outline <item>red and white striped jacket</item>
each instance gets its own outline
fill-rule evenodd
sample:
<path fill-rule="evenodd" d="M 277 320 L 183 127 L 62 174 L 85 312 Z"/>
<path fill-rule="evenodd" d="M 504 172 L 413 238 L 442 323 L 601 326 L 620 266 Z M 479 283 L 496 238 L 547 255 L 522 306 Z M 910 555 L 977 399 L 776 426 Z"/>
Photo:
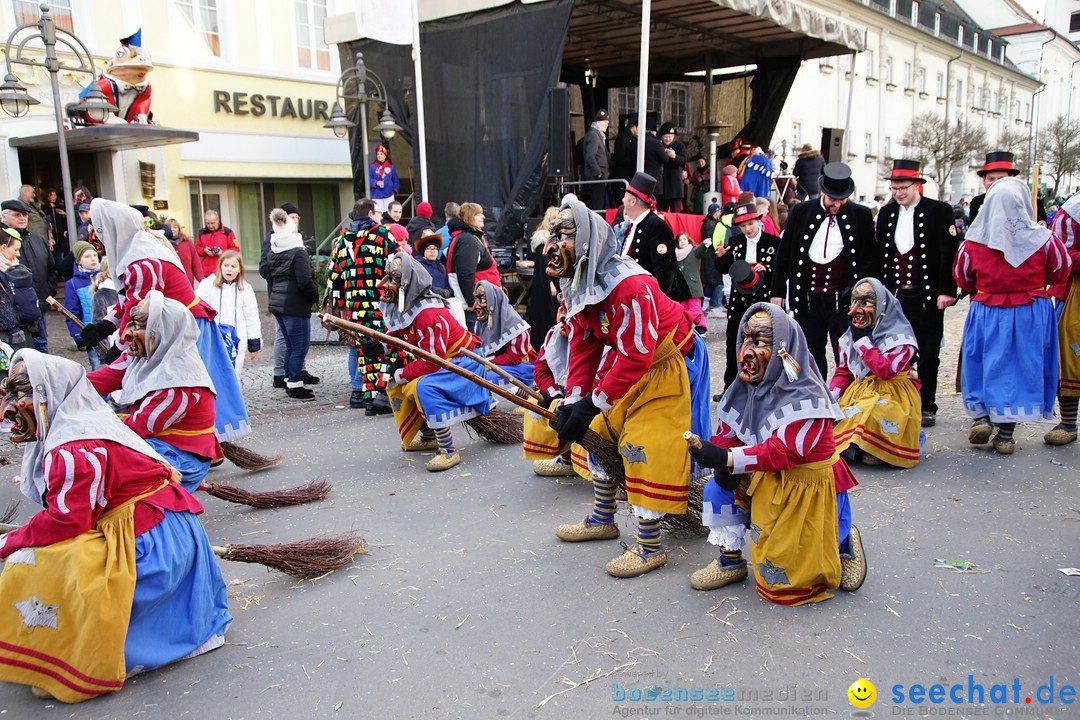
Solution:
<path fill-rule="evenodd" d="M 853 344 L 862 360 L 876 377 L 886 380 L 894 378 L 901 372 L 909 370 L 914 360 L 916 348 L 908 344 L 896 347 L 884 353 L 873 344 L 869 337 L 863 337 Z M 830 382 L 829 387 L 835 398 L 839 398 L 855 379 L 854 375 L 849 367 L 849 357 L 844 347 L 840 346 L 839 363 Z"/>
<path fill-rule="evenodd" d="M 387 333 L 445 359 L 450 359 L 456 356 L 460 349 L 474 349 L 480 345 L 480 340 L 461 325 L 446 308 L 427 308 L 418 313 L 409 327 L 403 330 L 391 331 Z M 408 363 L 394 374 L 397 382 L 407 382 L 442 369 L 437 364 L 418 358 Z"/>
<path fill-rule="evenodd" d="M 128 266 L 123 278 L 124 292 L 120 294 L 120 300 L 103 318 L 116 326 L 121 334 L 130 320 L 131 309 L 146 297 L 147 293 L 152 290 L 159 290 L 167 297 L 182 303 L 190 309 L 195 318 L 213 319 L 217 313 L 212 307 L 195 295 L 192 285 L 183 271 L 171 263 L 155 258 L 147 258 L 132 263 Z"/>
<path fill-rule="evenodd" d="M 1054 284 L 1050 289 L 1051 294 L 1058 299 L 1064 300 L 1068 294 L 1071 282 L 1075 281 L 1075 277 L 1080 274 L 1080 222 L 1068 215 L 1062 207 L 1055 213 L 1051 230 L 1063 244 L 1072 262 L 1072 272 L 1070 278 L 1060 283 Z"/>
<path fill-rule="evenodd" d="M 1008 308 L 1030 304 L 1034 298 L 1050 298 L 1047 287 L 1062 283 L 1069 279 L 1072 263 L 1063 242 L 1058 236 L 1052 234 L 1046 243 L 1017 267 L 1012 267 L 1001 252 L 982 244 L 966 241 L 961 244 L 953 268 L 953 276 L 960 288 L 973 295 L 972 300 L 990 307 Z"/>

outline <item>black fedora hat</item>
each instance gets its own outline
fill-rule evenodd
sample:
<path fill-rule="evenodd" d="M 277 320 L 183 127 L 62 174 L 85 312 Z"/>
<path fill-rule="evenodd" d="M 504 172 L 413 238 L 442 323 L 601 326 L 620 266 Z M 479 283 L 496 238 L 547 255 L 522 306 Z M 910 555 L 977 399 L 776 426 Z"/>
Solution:
<path fill-rule="evenodd" d="M 750 264 L 743 260 L 737 260 L 730 266 L 729 273 L 733 286 L 738 292 L 744 295 L 750 295 L 754 293 L 763 285 L 765 278 L 764 273 L 757 272 Z"/>
<path fill-rule="evenodd" d="M 761 216 L 755 203 L 745 203 L 737 206 L 734 213 L 732 224 L 735 225 L 754 220 L 759 220 Z"/>
<path fill-rule="evenodd" d="M 652 176 L 643 172 L 636 172 L 626 190 L 647 204 L 651 205 L 654 201 L 654 193 L 657 180 Z"/>
<path fill-rule="evenodd" d="M 833 199 L 844 199 L 852 195 L 855 190 L 855 183 L 851 176 L 851 169 L 847 164 L 840 162 L 833 162 L 825 165 L 820 176 L 820 186 L 822 193 Z"/>
<path fill-rule="evenodd" d="M 927 179 L 920 175 L 920 162 L 915 160 L 901 159 L 895 159 L 891 174 L 884 179 L 891 181 L 911 181 L 919 183 L 925 183 Z"/>
<path fill-rule="evenodd" d="M 985 176 L 989 172 L 1002 171 L 1006 172 L 1009 176 L 1014 176 L 1019 175 L 1020 171 L 1014 166 L 1014 153 L 1005 151 L 993 151 L 986 154 L 985 162 L 983 168 L 977 171 L 977 175 L 981 177 Z"/>
<path fill-rule="evenodd" d="M 594 122 L 605 121 L 609 121 L 609 114 L 607 109 L 602 108 L 597 110 L 594 116 L 593 120 Z"/>
<path fill-rule="evenodd" d="M 30 208 L 19 199 L 9 199 L 0 203 L 0 209 L 8 211 L 21 212 L 19 213 L 29 214 Z"/>

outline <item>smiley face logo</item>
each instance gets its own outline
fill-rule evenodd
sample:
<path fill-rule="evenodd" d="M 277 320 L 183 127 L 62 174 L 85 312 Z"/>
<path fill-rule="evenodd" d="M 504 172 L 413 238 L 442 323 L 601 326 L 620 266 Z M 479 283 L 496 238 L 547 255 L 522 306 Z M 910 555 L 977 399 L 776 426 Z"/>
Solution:
<path fill-rule="evenodd" d="M 876 688 L 870 681 L 860 678 L 851 685 L 848 690 L 848 698 L 852 705 L 858 708 L 866 708 L 873 704 L 876 697 Z"/>

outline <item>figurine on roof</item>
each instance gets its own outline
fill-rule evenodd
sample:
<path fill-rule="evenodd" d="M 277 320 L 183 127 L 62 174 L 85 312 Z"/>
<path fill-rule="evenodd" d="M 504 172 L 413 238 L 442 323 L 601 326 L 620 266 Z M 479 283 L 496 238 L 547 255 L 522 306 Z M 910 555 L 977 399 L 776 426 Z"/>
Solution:
<path fill-rule="evenodd" d="M 110 103 L 119 108 L 119 113 L 109 115 L 104 123 L 120 123 L 153 124 L 151 106 L 151 87 L 147 77 L 154 67 L 149 55 L 141 45 L 141 29 L 120 41 L 120 45 L 104 71 L 94 82 Z M 97 124 L 88 114 L 79 111 L 79 104 L 72 107 L 72 114 L 88 124 Z M 91 86 L 87 86 L 80 94 L 80 101 L 85 97 Z"/>

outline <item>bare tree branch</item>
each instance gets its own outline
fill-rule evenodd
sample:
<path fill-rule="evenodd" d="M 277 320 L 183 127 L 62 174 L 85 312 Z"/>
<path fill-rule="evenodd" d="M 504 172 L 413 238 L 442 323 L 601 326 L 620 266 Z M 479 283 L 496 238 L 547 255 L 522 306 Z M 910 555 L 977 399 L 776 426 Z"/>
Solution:
<path fill-rule="evenodd" d="M 916 117 L 906 130 L 901 141 L 911 159 L 919 160 L 922 164 L 924 174 L 935 181 L 943 189 L 955 169 L 968 164 L 973 156 L 984 152 L 987 144 L 985 132 L 982 128 L 959 122 L 947 126 L 945 117 L 930 111 Z"/>
<path fill-rule="evenodd" d="M 1053 197 L 1057 196 L 1062 178 L 1066 175 L 1080 171 L 1080 121 L 1068 120 L 1063 116 L 1058 116 L 1053 122 L 1043 128 L 1039 135 L 1036 155 L 1044 167 L 1043 172 L 1054 180 Z"/>

